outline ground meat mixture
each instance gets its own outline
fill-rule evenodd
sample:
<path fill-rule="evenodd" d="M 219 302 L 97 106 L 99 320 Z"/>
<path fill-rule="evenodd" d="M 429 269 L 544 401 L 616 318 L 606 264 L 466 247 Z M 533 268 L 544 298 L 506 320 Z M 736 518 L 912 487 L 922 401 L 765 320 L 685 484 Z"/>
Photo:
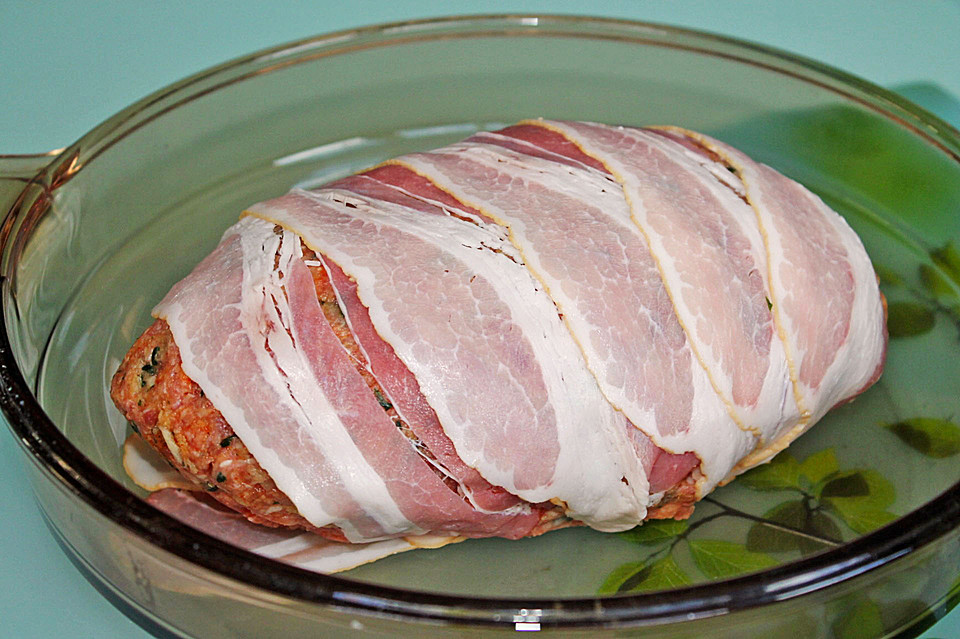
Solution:
<path fill-rule="evenodd" d="M 302 518 L 289 498 L 280 491 L 198 386 L 182 371 L 179 351 L 165 322 L 158 319 L 137 341 L 125 357 L 111 384 L 111 394 L 117 406 L 143 438 L 186 478 L 201 487 L 223 504 L 243 514 L 251 521 L 269 526 L 299 528 L 318 532 L 329 539 L 346 540 L 334 526 L 318 529 Z"/>

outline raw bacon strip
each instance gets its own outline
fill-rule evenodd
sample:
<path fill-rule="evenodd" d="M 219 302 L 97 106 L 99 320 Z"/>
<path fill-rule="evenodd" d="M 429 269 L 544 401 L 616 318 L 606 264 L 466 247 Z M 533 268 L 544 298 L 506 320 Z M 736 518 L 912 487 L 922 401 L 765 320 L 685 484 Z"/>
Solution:
<path fill-rule="evenodd" d="M 271 423 L 271 428 L 256 431 L 265 441 L 247 436 L 242 419 L 234 420 L 234 429 L 259 460 L 281 455 L 300 466 L 272 469 L 261 463 L 304 515 L 315 508 L 309 494 L 298 493 L 289 476 L 309 482 L 321 496 L 342 494 L 346 506 L 325 510 L 325 517 L 309 521 L 318 527 L 335 523 L 352 542 L 402 534 L 454 529 L 468 535 L 522 537 L 538 523 L 541 514 L 524 507 L 501 515 L 485 515 L 474 510 L 438 478 L 384 413 L 321 313 L 310 273 L 300 258 L 300 239 L 288 231 L 276 236 L 272 225 L 250 217 L 235 227 L 243 261 L 234 260 L 223 265 L 225 271 L 242 273 L 243 290 L 239 326 L 224 325 L 227 342 L 244 332 L 251 345 L 245 349 L 219 348 L 220 357 L 249 352 L 247 360 L 232 360 L 232 377 L 213 377 L 223 362 L 189 358 L 210 399 L 226 415 L 233 402 L 248 402 L 248 393 L 256 397 L 262 387 L 272 391 L 272 398 L 290 417 L 278 420 L 274 414 L 263 415 L 259 423 Z M 202 268 L 193 274 L 193 295 L 205 292 L 199 284 L 211 275 Z M 232 380 L 249 378 L 249 374 L 262 376 L 262 382 L 240 385 Z M 239 296 L 241 285 L 220 287 Z M 202 313 L 190 321 L 204 321 Z M 185 371 L 189 356 L 183 355 Z M 179 316 L 172 311 L 170 321 Z"/>
<path fill-rule="evenodd" d="M 330 277 L 353 335 L 367 357 L 373 374 L 400 416 L 435 457 L 445 470 L 462 488 L 465 494 L 478 509 L 489 512 L 502 511 L 518 504 L 520 500 L 502 489 L 491 485 L 474 469 L 466 465 L 456 454 L 453 444 L 444 433 L 435 413 L 421 393 L 415 377 L 398 358 L 390 345 L 382 340 L 371 323 L 367 309 L 361 304 L 356 291 L 356 283 L 349 279 L 337 265 L 326 259 L 322 261 Z"/>
<path fill-rule="evenodd" d="M 226 232 L 219 246 L 195 268 L 190 275 L 175 286 L 153 311 L 156 316 L 166 320 L 180 350 L 184 372 L 195 380 L 282 491 L 296 503 L 300 514 L 315 526 L 321 527 L 337 521 L 343 523 L 344 532 L 357 538 L 375 538 L 386 534 L 385 529 L 359 506 L 345 487 L 334 461 L 328 459 L 311 437 L 304 435 L 300 408 L 293 401 L 273 362 L 264 357 L 262 323 L 249 323 L 263 305 L 262 294 L 257 301 L 256 283 L 250 281 L 250 268 L 244 268 L 244 260 L 267 260 L 270 268 L 280 241 L 274 235 L 269 249 L 260 250 L 260 256 L 245 256 L 241 236 L 244 231 L 266 227 L 272 236 L 272 227 L 253 219 L 243 221 Z M 262 424 L 272 424 L 270 429 L 258 428 Z"/>
<path fill-rule="evenodd" d="M 641 129 L 646 133 L 664 137 L 682 147 L 685 154 L 710 172 L 713 177 L 733 191 L 737 196 L 746 201 L 746 194 L 745 187 L 737 174 L 715 153 L 691 139 L 674 132 L 660 128 L 645 128 Z"/>
<path fill-rule="evenodd" d="M 785 352 L 776 334 L 770 306 L 772 297 L 766 281 L 766 253 L 753 213 L 737 194 L 719 182 L 700 162 L 691 160 L 686 149 L 661 136 L 642 131 L 587 123 L 565 123 L 546 121 L 542 124 L 564 134 L 588 154 L 602 161 L 622 185 L 635 221 L 645 235 L 678 316 L 710 378 L 739 424 L 758 434 L 765 443 L 795 425 L 801 416 L 793 396 Z"/>
<path fill-rule="evenodd" d="M 882 302 L 872 265 L 858 237 L 844 220 L 807 189 L 763 164 L 756 162 L 737 150 L 707 136 L 671 127 L 672 132 L 691 138 L 722 157 L 736 168 L 743 182 L 767 243 L 774 307 L 791 361 L 792 374 L 804 412 L 804 421 L 773 444 L 763 455 L 768 456 L 780 450 L 835 405 L 861 392 L 878 378 L 883 366 L 886 346 L 886 330 Z M 811 299 L 823 300 L 811 305 Z"/>
<path fill-rule="evenodd" d="M 400 532 L 412 533 L 454 531 L 467 536 L 500 536 L 518 538 L 527 534 L 539 521 L 539 514 L 524 506 L 518 506 L 508 513 L 488 515 L 476 511 L 454 492 L 433 472 L 391 420 L 354 366 L 323 314 L 316 296 L 312 276 L 297 253 L 286 257 L 282 254 L 277 270 L 281 274 L 280 283 L 286 293 L 290 315 L 288 326 L 296 349 L 307 363 L 302 372 L 305 385 L 312 385 L 325 397 L 364 459 L 383 481 L 393 501 L 408 523 Z M 373 497 L 355 493 L 355 498 L 370 511 L 377 512 L 383 508 Z M 300 240 L 291 233 L 285 232 L 295 244 L 298 254 Z"/>
<path fill-rule="evenodd" d="M 358 299 L 355 285 L 333 261 L 324 259 L 323 263 L 329 274 L 354 337 L 365 351 L 376 376 L 406 423 L 437 458 L 446 473 L 460 484 L 462 490 L 477 508 L 489 512 L 501 511 L 520 502 L 516 496 L 490 483 L 457 456 L 455 448 L 443 430 L 435 412 L 421 393 L 415 377 L 397 356 L 392 347 L 380 337 L 370 320 L 368 309 Z M 427 214 L 447 215 L 439 206 L 459 206 L 454 200 L 419 176 L 399 167 L 387 165 L 373 169 L 360 175 L 350 176 L 330 184 L 328 188 L 340 188 L 361 195 L 410 207 Z M 478 212 L 457 208 L 459 214 L 482 223 L 484 218 Z M 407 189 L 426 194 L 432 203 L 415 199 Z"/>
<path fill-rule="evenodd" d="M 582 169 L 484 144 L 466 142 L 428 153 L 406 155 L 396 161 L 428 178 L 457 199 L 509 228 L 511 241 L 522 254 L 528 267 L 546 286 L 565 319 L 605 397 L 661 447 L 677 452 L 693 451 L 703 461 L 701 485 L 705 492 L 724 479 L 734 463 L 753 447 L 753 438 L 736 427 L 714 392 L 701 366 L 693 356 L 642 236 L 632 221 L 620 187 L 592 169 Z M 663 465 L 671 482 L 683 465 Z"/>
<path fill-rule="evenodd" d="M 481 211 L 466 205 L 421 176 L 397 164 L 387 164 L 360 175 L 344 179 L 330 185 L 330 188 L 342 188 L 361 195 L 406 206 L 428 214 L 461 216 L 481 224 L 485 221 L 493 223 L 491 219 Z M 673 486 L 701 463 L 695 453 L 671 454 L 659 448 L 644 434 L 627 421 L 626 426 L 628 437 L 633 443 L 648 478 L 651 493 L 660 493 Z M 453 460 L 444 457 L 444 463 L 452 462 L 468 469 L 454 453 Z M 357 302 L 360 307 L 355 312 L 369 320 L 365 308 Z M 563 137 L 543 129 L 538 129 L 559 138 Z M 445 442 L 437 442 L 436 445 L 445 445 L 450 441 L 444 436 Z M 345 287 L 355 289 L 353 283 L 345 283 Z M 559 157 L 555 153 L 544 151 L 548 156 Z M 453 475 L 458 478 L 461 470 L 456 470 Z M 508 494 L 504 493 L 499 500 L 507 499 Z M 480 498 L 486 499 L 488 494 L 479 494 Z M 569 148 L 576 149 L 572 144 L 566 143 Z M 428 442 L 432 451 L 435 444 Z"/>
<path fill-rule="evenodd" d="M 550 301 L 530 277 L 505 240 L 490 231 L 448 216 L 430 215 L 386 202 L 335 191 L 295 192 L 255 206 L 248 212 L 295 230 L 313 250 L 331 259 L 357 281 L 360 299 L 369 309 L 374 326 L 418 379 L 421 389 L 465 463 L 477 469 L 487 480 L 531 502 L 560 500 L 570 516 L 602 530 L 625 530 L 643 519 L 648 498 L 646 477 L 626 437 L 625 420 L 604 401 Z"/>
<path fill-rule="evenodd" d="M 473 221 L 479 224 L 494 222 L 481 212 L 466 206 L 447 193 L 438 188 L 428 180 L 405 168 L 394 164 L 387 163 L 357 175 L 349 176 L 330 184 L 327 188 L 349 190 L 372 198 L 403 205 L 430 214 L 450 214 Z"/>
<path fill-rule="evenodd" d="M 540 126 L 528 125 L 517 125 L 495 132 L 480 132 L 468 138 L 465 142 L 474 142 L 495 145 L 520 153 L 553 161 L 579 168 L 591 168 L 608 175 L 606 168 L 597 160 L 585 154 L 574 144 L 555 131 Z"/>
<path fill-rule="evenodd" d="M 147 502 L 184 523 L 222 540 L 227 541 L 242 548 L 251 549 L 275 544 L 297 536 L 310 535 L 324 541 L 322 537 L 300 531 L 292 531 L 282 528 L 273 528 L 249 522 L 241 514 L 229 509 L 203 494 L 193 495 L 184 490 L 165 488 L 151 493 L 147 498 Z"/>
<path fill-rule="evenodd" d="M 694 453 L 672 454 L 656 445 L 652 439 L 628 420 L 624 420 L 627 437 L 647 476 L 651 498 L 651 506 L 662 504 L 662 494 L 674 487 L 685 479 L 697 475 L 695 479 L 702 486 L 698 471 L 701 465 L 699 457 Z"/>
<path fill-rule="evenodd" d="M 475 208 L 468 206 L 420 175 L 397 164 L 388 164 L 364 173 L 331 184 L 329 188 L 343 188 L 355 193 L 417 209 L 425 213 L 439 215 L 449 214 L 474 220 L 478 223 L 486 222 L 493 223 L 491 218 Z M 627 422 L 628 433 L 647 474 L 651 493 L 660 493 L 675 485 L 701 462 L 695 453 L 672 454 L 662 450 L 641 432 Z M 511 127 L 501 133 L 513 133 L 517 128 L 524 132 L 528 129 L 540 133 L 536 136 L 526 132 L 527 137 L 535 138 L 542 144 L 550 144 L 550 149 L 540 149 L 544 156 L 552 159 L 563 158 L 557 151 L 570 154 L 578 152 L 577 148 L 560 135 L 541 127 Z M 521 145 L 528 150 L 538 149 L 528 142 L 521 141 Z M 585 164 L 577 160 L 574 165 L 587 168 Z M 358 312 L 366 315 L 366 310 L 361 306 Z M 497 136 L 507 140 L 514 139 L 504 136 Z"/>
<path fill-rule="evenodd" d="M 363 439 L 375 428 L 363 428 L 362 417 L 374 414 L 364 402 L 368 389 L 359 377 L 322 314 L 309 271 L 302 262 L 299 238 L 288 232 L 281 232 L 278 250 L 265 252 L 276 257 L 276 265 L 260 257 L 258 252 L 277 234 L 266 224 L 257 229 L 249 229 L 241 235 L 245 251 L 245 267 L 254 263 L 260 268 L 252 268 L 253 291 L 263 295 L 262 306 L 250 320 L 249 325 L 258 326 L 266 338 L 264 348 L 267 356 L 273 360 L 292 399 L 301 409 L 302 433 L 312 439 L 337 468 L 345 487 L 364 513 L 377 521 L 388 536 L 407 531 L 421 532 L 400 506 L 396 493 L 389 485 L 393 478 L 383 467 L 377 454 L 382 451 Z M 381 432 L 395 432 L 387 420 L 386 429 L 381 425 Z M 369 539 L 348 535 L 351 542 Z M 381 409 L 378 416 L 387 418 Z"/>
<path fill-rule="evenodd" d="M 319 573 L 333 573 L 350 569 L 390 555 L 424 546 L 421 542 L 418 546 L 403 537 L 367 543 L 347 544 L 327 540 L 315 534 L 285 529 L 269 528 L 249 522 L 240 514 L 222 507 L 216 502 L 179 490 L 165 489 L 152 493 L 147 499 L 148 503 L 188 525 L 227 543 L 263 556 Z M 447 537 L 447 543 L 458 541 L 463 537 Z M 439 545 L 441 538 L 434 538 L 433 545 Z"/>

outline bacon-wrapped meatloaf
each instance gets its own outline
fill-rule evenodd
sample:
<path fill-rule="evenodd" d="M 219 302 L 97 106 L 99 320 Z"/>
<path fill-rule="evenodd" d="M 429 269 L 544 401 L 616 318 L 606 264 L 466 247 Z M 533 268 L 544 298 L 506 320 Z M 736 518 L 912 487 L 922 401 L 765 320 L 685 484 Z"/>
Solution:
<path fill-rule="evenodd" d="M 676 128 L 641 129 L 538 119 L 436 150 L 411 154 L 313 191 L 300 190 L 250 207 L 209 256 L 155 308 L 156 322 L 134 343 L 113 380 L 111 396 L 142 437 L 186 477 L 253 522 L 316 531 L 331 539 L 357 542 L 424 533 L 517 538 L 580 522 L 604 531 L 625 530 L 651 517 L 687 517 L 695 502 L 718 484 L 777 453 L 833 406 L 865 390 L 881 374 L 886 344 L 884 306 L 870 262 L 856 234 L 815 195 L 772 169 L 707 136 Z"/>

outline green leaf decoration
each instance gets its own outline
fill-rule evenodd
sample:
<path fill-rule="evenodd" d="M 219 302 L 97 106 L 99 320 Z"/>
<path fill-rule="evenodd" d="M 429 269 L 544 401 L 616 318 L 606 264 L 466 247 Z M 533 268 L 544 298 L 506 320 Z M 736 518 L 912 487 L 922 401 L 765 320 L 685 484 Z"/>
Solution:
<path fill-rule="evenodd" d="M 673 588 L 690 584 L 691 580 L 682 570 L 673 558 L 674 557 L 668 555 L 651 566 L 651 571 L 642 585 L 644 590 L 659 590 Z"/>
<path fill-rule="evenodd" d="M 839 470 L 839 466 L 833 448 L 829 448 L 809 456 L 799 465 L 799 472 L 802 476 L 807 478 L 811 484 L 818 484 L 825 478 Z"/>
<path fill-rule="evenodd" d="M 691 580 L 681 569 L 672 556 L 668 555 L 657 561 L 649 564 L 642 562 L 625 564 L 613 572 L 599 589 L 597 594 L 609 594 L 627 592 L 649 591 L 670 589 L 690 584 Z"/>
<path fill-rule="evenodd" d="M 895 500 L 895 489 L 891 482 L 872 469 L 860 469 L 837 473 L 826 480 L 819 494 L 819 499 L 823 505 L 838 516 L 853 530 L 859 533 L 869 532 L 895 519 L 896 515 L 887 511 Z"/>
<path fill-rule="evenodd" d="M 954 285 L 951 285 L 948 276 L 944 275 L 943 271 L 936 267 L 925 264 L 920 264 L 919 271 L 920 280 L 923 286 L 930 294 L 936 298 L 949 298 L 955 296 Z"/>
<path fill-rule="evenodd" d="M 946 458 L 960 453 L 960 427 L 947 420 L 932 418 L 913 418 L 885 426 L 910 447 L 927 456 L 935 458 Z"/>
<path fill-rule="evenodd" d="M 790 489 L 802 490 L 799 479 L 799 464 L 793 456 L 786 452 L 781 452 L 768 463 L 757 467 L 743 474 L 738 480 L 739 484 L 757 490 L 766 491 Z"/>
<path fill-rule="evenodd" d="M 932 309 L 922 304 L 911 302 L 895 302 L 888 305 L 888 313 L 887 324 L 890 338 L 901 338 L 921 335 L 931 331 L 937 321 Z"/>
<path fill-rule="evenodd" d="M 960 241 L 955 239 L 944 246 L 931 252 L 931 258 L 944 272 L 949 277 L 960 287 Z"/>
<path fill-rule="evenodd" d="M 821 498 L 838 497 L 846 498 L 857 497 L 868 497 L 870 494 L 870 487 L 862 473 L 856 471 L 848 473 L 838 473 L 838 476 L 832 479 L 824 485 L 820 493 Z"/>
<path fill-rule="evenodd" d="M 796 536 L 792 534 L 766 525 L 758 522 L 752 525 L 747 535 L 746 548 L 754 552 L 785 552 L 797 549 Z M 807 517 L 807 510 L 802 499 L 783 503 L 764 513 L 763 518 L 792 528 L 802 529 L 805 525 Z"/>
<path fill-rule="evenodd" d="M 832 625 L 833 636 L 839 639 L 874 639 L 883 635 L 885 630 L 881 615 L 880 607 L 875 603 L 869 600 L 864 600 L 845 614 Z"/>
<path fill-rule="evenodd" d="M 874 270 L 882 285 L 891 286 L 898 286 L 903 284 L 903 278 L 892 269 L 881 264 L 875 263 L 873 264 Z"/>
<path fill-rule="evenodd" d="M 830 500 L 829 507 L 852 529 L 858 533 L 863 534 L 870 532 L 896 519 L 896 515 L 885 510 L 867 507 L 845 500 Z"/>
<path fill-rule="evenodd" d="M 814 511 L 806 507 L 802 499 L 783 503 L 764 513 L 763 518 L 789 528 L 834 541 L 840 541 L 842 537 L 839 528 L 830 516 L 821 511 Z M 830 545 L 824 542 L 757 522 L 753 524 L 748 532 L 746 546 L 748 550 L 758 552 L 778 552 L 799 551 L 804 554 L 820 551 Z"/>
<path fill-rule="evenodd" d="M 833 540 L 838 542 L 842 540 L 842 534 L 838 526 L 830 516 L 821 511 L 816 511 L 811 514 L 804 530 L 817 536 L 829 540 Z M 824 549 L 827 545 L 819 541 L 807 538 L 800 538 L 798 545 L 802 553 L 806 554 Z"/>
<path fill-rule="evenodd" d="M 602 595 L 614 594 L 620 591 L 621 585 L 626 581 L 645 571 L 648 567 L 646 562 L 630 562 L 621 565 L 612 571 L 607 577 L 598 589 L 597 594 Z"/>
<path fill-rule="evenodd" d="M 871 469 L 862 469 L 857 471 L 866 481 L 869 487 L 870 495 L 868 499 L 870 504 L 880 508 L 887 508 L 893 504 L 896 498 L 896 491 L 894 485 L 881 474 L 875 470 Z"/>
<path fill-rule="evenodd" d="M 869 469 L 854 469 L 854 470 L 839 472 L 827 477 L 818 495 L 821 500 L 828 499 L 856 499 L 869 506 L 882 509 L 890 506 L 894 502 L 896 494 L 893 484 L 875 470 Z"/>
<path fill-rule="evenodd" d="M 632 542 L 644 545 L 654 545 L 673 540 L 679 535 L 686 531 L 689 525 L 687 520 L 677 521 L 679 520 L 664 519 L 666 520 L 649 520 L 631 530 L 620 533 L 620 536 Z"/>
<path fill-rule="evenodd" d="M 721 540 L 695 540 L 689 542 L 689 548 L 695 563 L 698 567 L 708 578 L 717 579 L 753 572 L 778 565 L 779 561 L 764 553 L 750 551 L 743 545 Z"/>

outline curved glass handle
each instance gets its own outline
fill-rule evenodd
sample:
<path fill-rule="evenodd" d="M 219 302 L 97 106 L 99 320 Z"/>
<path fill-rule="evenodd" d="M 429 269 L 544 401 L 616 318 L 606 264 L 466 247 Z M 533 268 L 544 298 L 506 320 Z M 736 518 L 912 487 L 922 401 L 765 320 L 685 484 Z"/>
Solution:
<path fill-rule="evenodd" d="M 27 187 L 39 177 L 61 151 L 57 150 L 43 154 L 31 155 L 0 155 L 0 216 L 4 216 L 12 209 Z"/>

